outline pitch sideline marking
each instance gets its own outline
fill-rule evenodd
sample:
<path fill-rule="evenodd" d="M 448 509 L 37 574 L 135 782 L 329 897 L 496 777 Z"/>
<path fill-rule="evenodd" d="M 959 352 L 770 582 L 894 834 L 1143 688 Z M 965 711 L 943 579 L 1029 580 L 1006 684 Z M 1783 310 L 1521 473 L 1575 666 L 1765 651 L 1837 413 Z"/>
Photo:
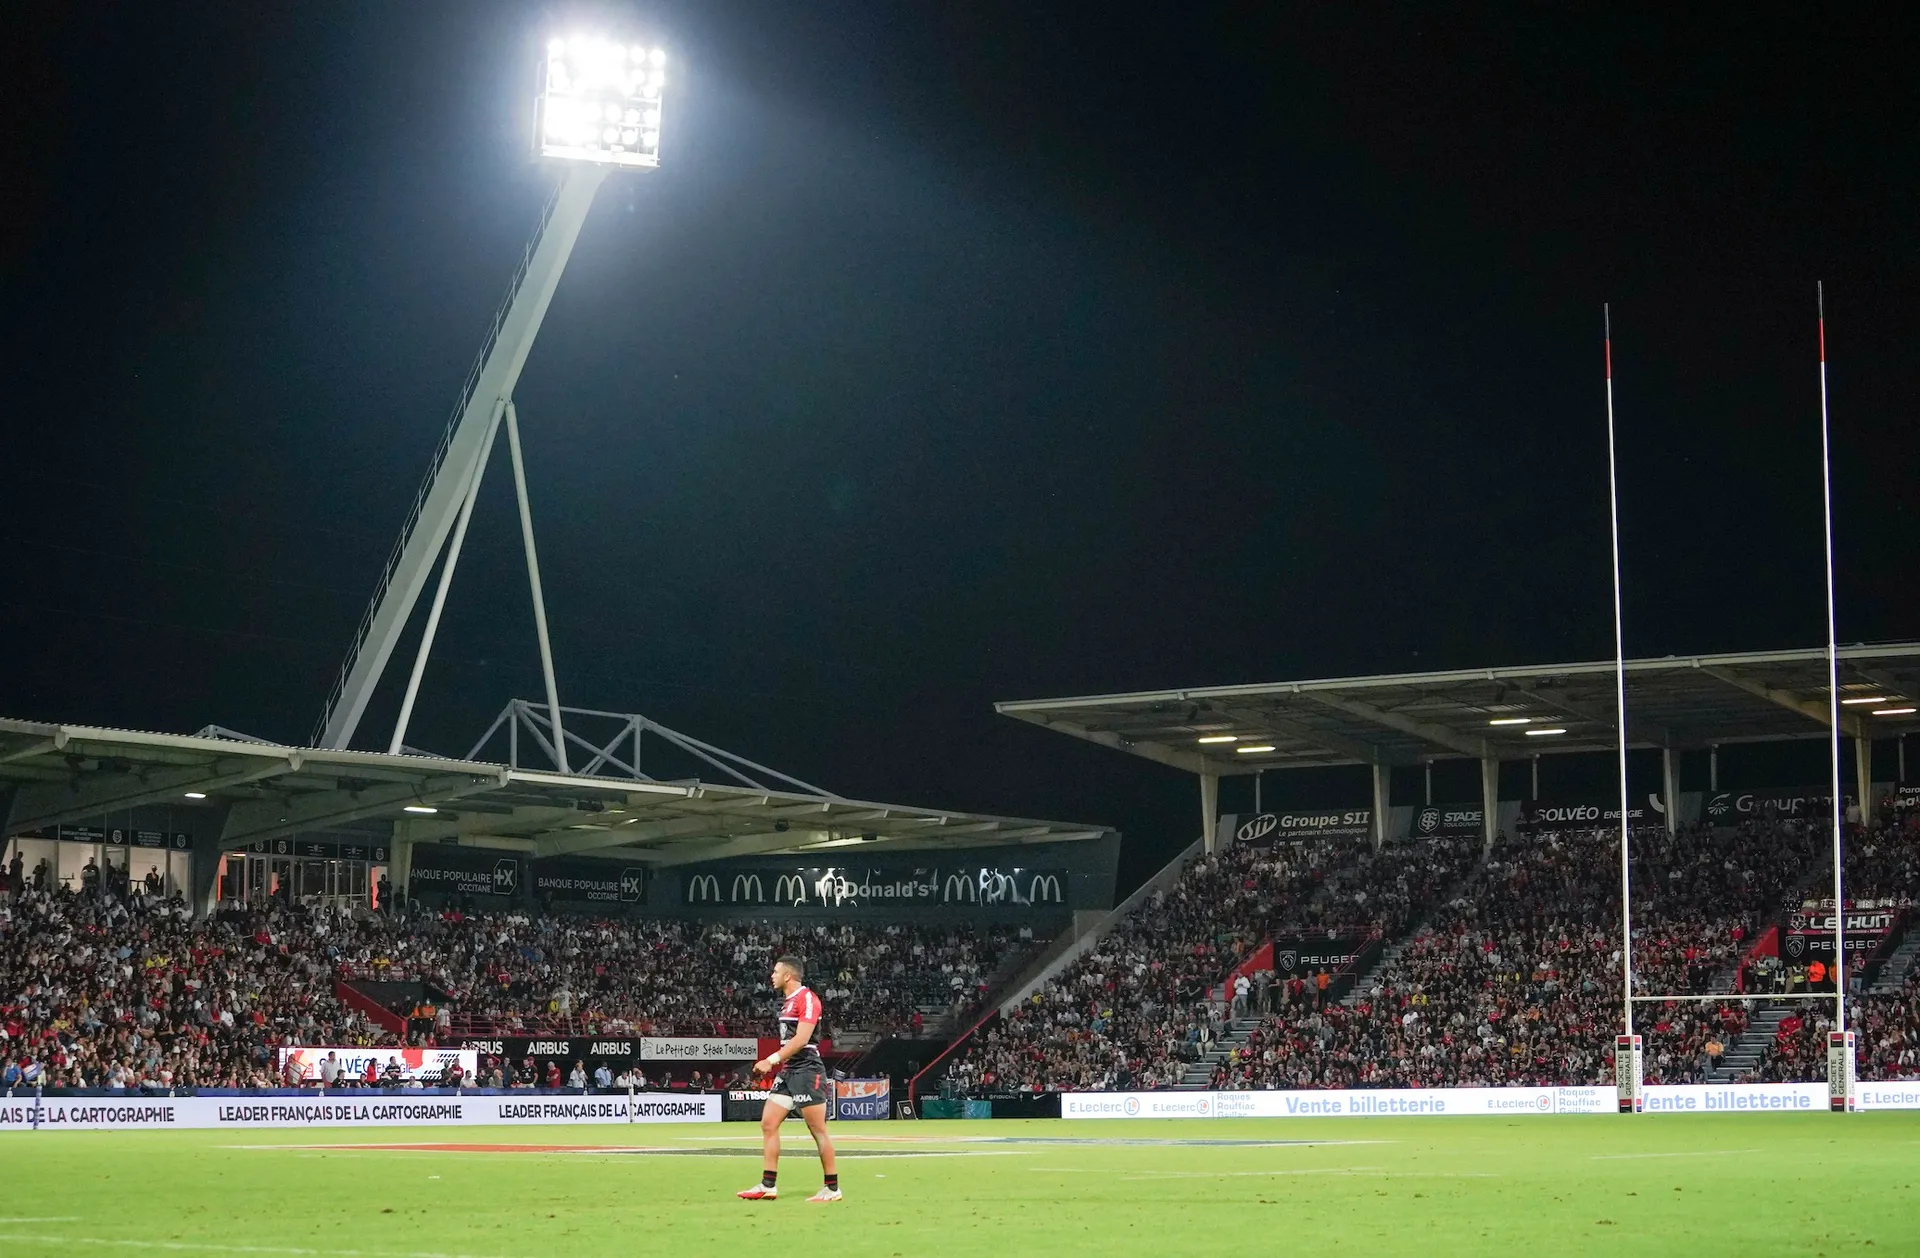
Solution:
<path fill-rule="evenodd" d="M 351 1249 L 328 1249 L 282 1246 L 229 1245 L 210 1242 L 170 1242 L 94 1237 L 77 1237 L 15 1233 L 0 1233 L 0 1240 L 40 1244 L 135 1248 L 179 1252 L 207 1252 L 241 1254 L 304 1255 L 325 1258 L 488 1258 L 483 1256 L 431 1251 L 378 1251 Z"/>
<path fill-rule="evenodd" d="M 1765 1153 L 1765 1149 L 1755 1148 L 1753 1149 L 1634 1153 L 1606 1155 L 1595 1155 L 1589 1160 L 1616 1160 L 1662 1158 L 1713 1156 L 1727 1156 Z"/>
<path fill-rule="evenodd" d="M 16 1225 L 25 1224 L 70 1222 L 81 1221 L 81 1216 L 43 1216 L 39 1217 L 0 1217 L 0 1225 Z"/>

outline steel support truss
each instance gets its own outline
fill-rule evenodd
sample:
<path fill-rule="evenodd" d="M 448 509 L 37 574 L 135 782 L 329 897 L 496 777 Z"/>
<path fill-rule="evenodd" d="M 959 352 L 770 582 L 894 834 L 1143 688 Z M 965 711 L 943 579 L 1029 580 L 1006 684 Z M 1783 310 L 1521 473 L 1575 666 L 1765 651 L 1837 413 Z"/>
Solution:
<path fill-rule="evenodd" d="M 642 715 L 569 707 L 545 710 L 527 700 L 511 700 L 466 755 L 475 760 L 503 732 L 507 743 L 506 763 L 513 770 L 552 768 L 585 776 L 622 777 L 645 782 L 660 780 L 644 772 L 644 738 L 649 735 L 710 766 L 738 784 L 758 790 L 809 795 L 825 800 L 842 800 L 842 796 L 660 724 Z M 569 745 L 578 752 L 579 767 L 567 771 L 561 751 Z M 523 754 L 522 736 L 532 743 Z M 582 728 L 593 730 L 593 737 L 583 736 Z"/>

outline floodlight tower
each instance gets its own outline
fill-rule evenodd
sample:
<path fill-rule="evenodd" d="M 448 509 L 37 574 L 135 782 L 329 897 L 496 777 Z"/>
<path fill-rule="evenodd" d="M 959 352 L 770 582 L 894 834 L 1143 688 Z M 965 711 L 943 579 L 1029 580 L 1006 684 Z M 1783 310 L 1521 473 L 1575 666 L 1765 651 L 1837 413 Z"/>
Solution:
<path fill-rule="evenodd" d="M 663 48 L 581 34 L 547 43 L 535 113 L 535 155 L 562 163 L 560 179 L 467 381 L 326 704 L 314 741 L 320 747 L 347 748 L 433 567 L 445 550 L 441 574 L 389 749 L 399 752 L 486 464 L 503 418 L 508 434 L 554 742 L 556 767 L 567 770 L 566 749 L 531 522 L 513 391 L 600 184 L 614 168 L 658 168 L 667 56 Z"/>

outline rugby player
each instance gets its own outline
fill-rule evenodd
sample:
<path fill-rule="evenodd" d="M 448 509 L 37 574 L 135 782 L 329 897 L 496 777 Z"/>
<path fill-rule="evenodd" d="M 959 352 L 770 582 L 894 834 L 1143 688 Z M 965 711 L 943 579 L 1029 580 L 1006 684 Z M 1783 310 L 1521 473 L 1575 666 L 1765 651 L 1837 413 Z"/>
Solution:
<path fill-rule="evenodd" d="M 779 1019 L 780 1049 L 753 1065 L 754 1076 L 773 1075 L 771 1091 L 764 1105 L 761 1121 L 763 1137 L 763 1175 L 760 1185 L 736 1194 L 746 1200 L 773 1200 L 777 1198 L 777 1171 L 781 1150 L 780 1125 L 791 1110 L 798 1110 L 818 1148 L 825 1184 L 808 1202 L 841 1201 L 835 1153 L 827 1127 L 827 1093 L 823 1059 L 812 1040 L 823 1014 L 820 998 L 803 984 L 803 962 L 789 955 L 777 958 L 771 973 L 771 986 L 784 997 Z"/>

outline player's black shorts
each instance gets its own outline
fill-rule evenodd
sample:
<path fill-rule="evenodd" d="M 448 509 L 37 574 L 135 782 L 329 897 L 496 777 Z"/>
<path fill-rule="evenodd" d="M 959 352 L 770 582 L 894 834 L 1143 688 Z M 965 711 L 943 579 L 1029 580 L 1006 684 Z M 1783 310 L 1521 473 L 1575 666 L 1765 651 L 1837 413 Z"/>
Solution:
<path fill-rule="evenodd" d="M 822 1068 L 818 1066 L 794 1066 L 785 1070 L 776 1078 L 771 1090 L 774 1096 L 783 1096 L 791 1099 L 792 1108 L 796 1110 L 827 1103 L 828 1099 L 827 1086 Z"/>

